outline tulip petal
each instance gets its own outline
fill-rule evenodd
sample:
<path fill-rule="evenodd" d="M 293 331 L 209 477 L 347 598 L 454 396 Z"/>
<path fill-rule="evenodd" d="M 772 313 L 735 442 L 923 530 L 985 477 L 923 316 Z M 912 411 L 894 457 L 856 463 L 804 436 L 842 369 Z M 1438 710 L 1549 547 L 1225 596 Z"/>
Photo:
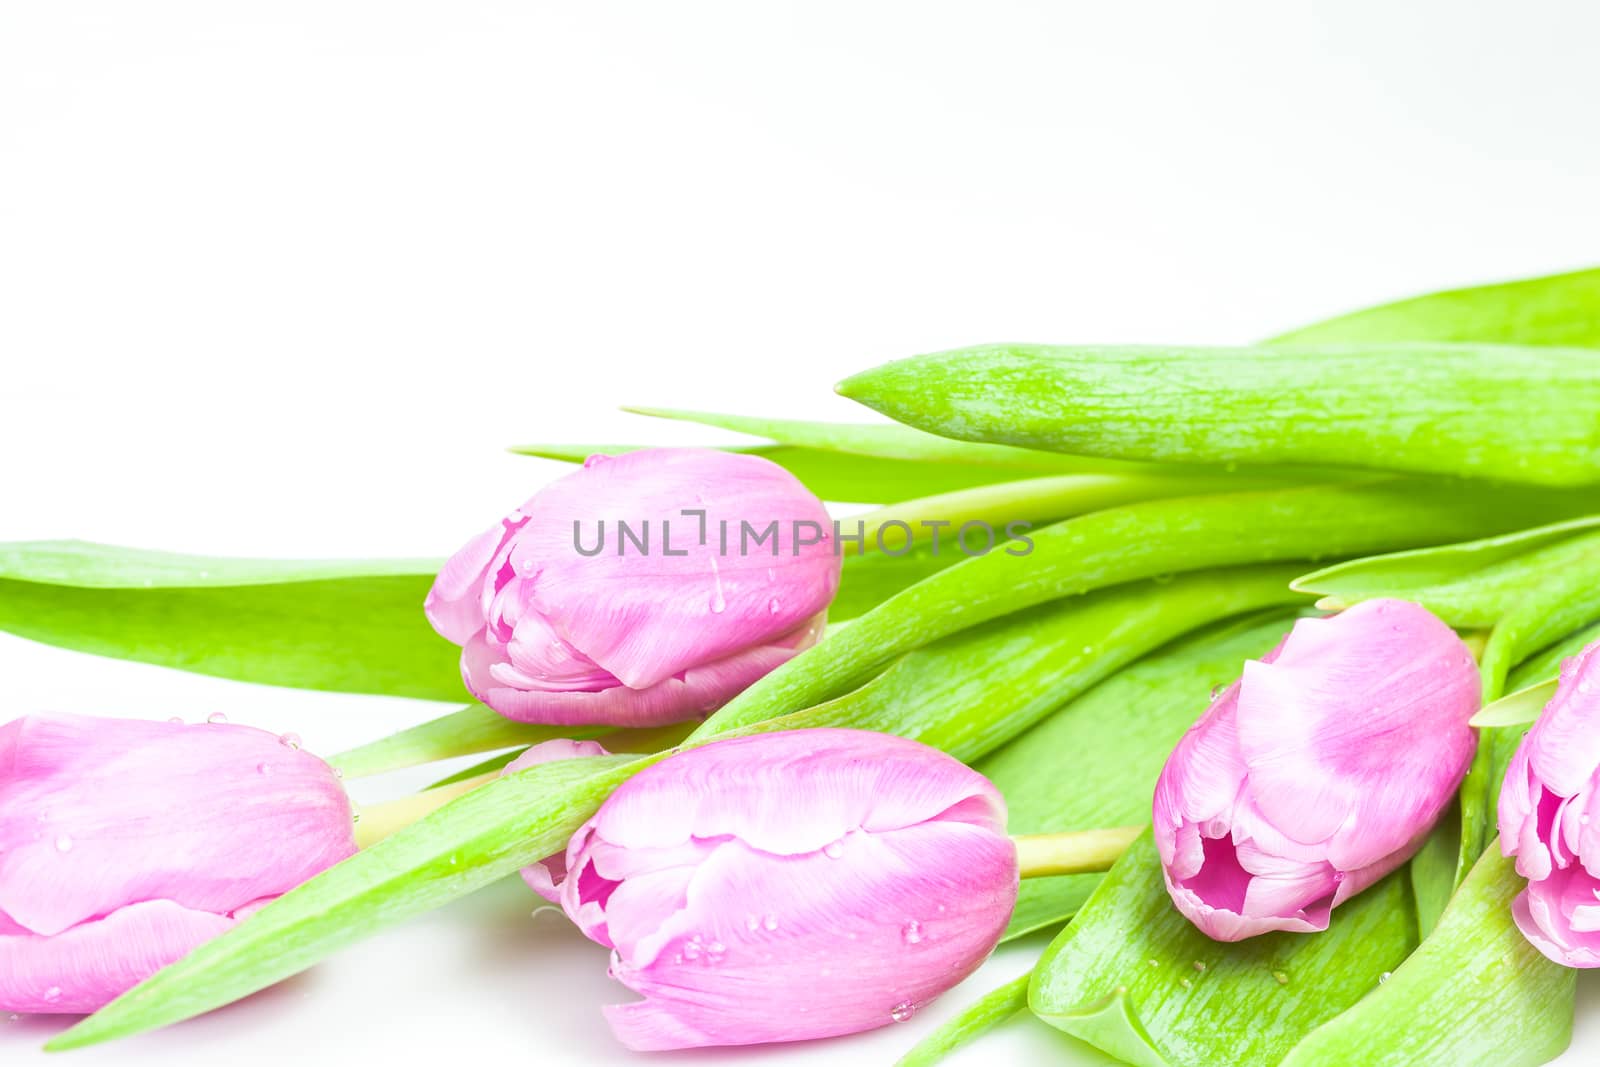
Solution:
<path fill-rule="evenodd" d="M 1513 904 L 1513 917 L 1525 937 L 1548 958 L 1564 966 L 1584 968 L 1600 967 L 1600 903 L 1600 882 L 1580 866 L 1553 872 L 1549 878 L 1532 882 Z"/>
<path fill-rule="evenodd" d="M 660 944 L 644 964 L 632 959 L 620 939 L 617 977 L 647 1000 L 609 1008 L 606 1015 L 621 1042 L 638 1050 L 799 1040 L 863 1031 L 901 1019 L 977 968 L 1002 933 L 1015 893 L 1015 852 L 1008 839 L 973 825 L 941 822 L 857 835 L 847 854 L 770 855 L 739 840 L 724 841 L 696 871 L 683 904 L 654 935 Z"/>
<path fill-rule="evenodd" d="M 599 742 L 587 740 L 553 739 L 529 747 L 500 771 L 502 776 L 520 771 L 549 762 L 610 754 Z M 526 884 L 537 894 L 551 903 L 559 903 L 561 886 L 566 876 L 566 859 L 564 850 L 522 869 L 521 874 Z"/>
<path fill-rule="evenodd" d="M 102 918 L 91 919 L 49 936 L 0 928 L 0 1010 L 29 1013 L 88 1013 L 96 1010 L 152 974 L 233 926 L 234 918 L 190 909 L 168 900 L 150 900 L 123 907 Z"/>
<path fill-rule="evenodd" d="M 1559 684 L 1556 692 L 1525 740 L 1532 775 L 1554 792 L 1564 796 L 1572 796 L 1584 789 L 1600 764 L 1600 642 L 1596 642 L 1562 664 Z"/>
<path fill-rule="evenodd" d="M 1439 817 L 1472 758 L 1477 738 L 1467 723 L 1479 705 L 1480 685 L 1471 654 L 1451 630 L 1425 609 L 1402 601 L 1372 600 L 1331 619 L 1301 619 L 1273 664 L 1251 663 L 1245 666 L 1237 716 L 1240 747 L 1249 766 L 1248 785 L 1255 803 L 1286 836 L 1305 844 L 1327 842 L 1327 860 L 1340 870 L 1357 870 L 1397 852 Z"/>
<path fill-rule="evenodd" d="M 831 520 L 819 501 L 788 472 L 761 457 L 694 449 L 653 449 L 611 457 L 594 457 L 583 469 L 547 486 L 528 503 L 529 525 L 520 533 L 510 559 L 517 574 L 532 583 L 533 605 L 567 641 L 631 688 L 644 689 L 689 669 L 791 631 L 828 605 L 838 584 L 841 560 L 834 550 Z M 637 532 L 648 521 L 656 537 L 647 555 L 613 537 L 606 550 L 588 557 L 575 550 L 575 531 L 594 530 L 599 521 L 625 521 Z M 758 533 L 774 522 L 775 537 L 755 549 L 739 538 L 746 521 Z M 725 522 L 733 540 L 725 551 L 720 542 Z M 670 532 L 671 554 L 661 542 L 663 523 Z M 700 538 L 700 517 L 684 513 L 704 511 L 706 537 Z"/>
<path fill-rule="evenodd" d="M 817 851 L 859 828 L 873 833 L 918 825 L 977 797 L 979 806 L 962 817 L 997 833 L 1004 833 L 1004 804 L 987 780 L 942 753 L 911 741 L 852 730 L 806 730 L 734 739 L 695 750 L 695 760 L 672 759 L 640 772 L 591 820 L 600 839 L 622 847 L 664 847 L 699 838 L 735 837 L 760 850 L 782 856 Z"/>
<path fill-rule="evenodd" d="M 462 645 L 484 627 L 484 618 L 480 603 L 481 590 L 491 562 L 522 522 L 507 520 L 477 535 L 448 560 L 436 578 L 424 602 L 424 613 L 436 631 L 452 643 Z M 513 513 L 519 520 L 521 513 Z"/>
<path fill-rule="evenodd" d="M 643 689 L 631 689 L 617 682 L 597 690 L 552 691 L 519 684 L 511 687 L 495 676 L 500 654 L 479 634 L 463 648 L 463 675 L 469 692 L 499 713 L 516 721 L 560 725 L 582 725 L 601 723 L 623 727 L 655 726 L 692 719 L 716 709 L 750 685 L 815 642 L 821 631 L 821 615 L 772 643 L 744 649 L 721 660 L 695 667 Z"/>
<path fill-rule="evenodd" d="M 54 935 L 135 901 L 165 899 L 190 910 L 227 914 L 256 899 L 277 895 L 355 852 L 350 804 L 327 764 L 263 731 L 227 724 L 191 725 L 64 716 L 32 716 L 13 724 L 12 772 L 0 781 L 0 910 L 35 934 Z"/>

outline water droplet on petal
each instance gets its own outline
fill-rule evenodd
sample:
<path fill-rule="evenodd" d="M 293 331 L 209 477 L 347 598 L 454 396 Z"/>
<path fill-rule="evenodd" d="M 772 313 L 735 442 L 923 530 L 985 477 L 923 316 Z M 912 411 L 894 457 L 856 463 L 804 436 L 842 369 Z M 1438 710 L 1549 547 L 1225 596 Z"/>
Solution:
<path fill-rule="evenodd" d="M 915 1014 L 916 1006 L 909 1002 L 901 1002 L 893 1007 L 890 1012 L 891 1019 L 896 1022 L 904 1022 L 908 1020 Z"/>
<path fill-rule="evenodd" d="M 58 852 L 65 853 L 70 852 L 74 846 L 73 838 L 63 833 L 55 839 L 55 847 Z"/>
<path fill-rule="evenodd" d="M 769 600 L 768 609 L 770 614 L 776 615 L 781 611 L 781 602 L 779 598 L 774 597 Z"/>
<path fill-rule="evenodd" d="M 300 736 L 294 733 L 285 733 L 279 737 L 280 743 L 286 747 L 295 750 L 300 750 L 302 743 Z"/>
<path fill-rule="evenodd" d="M 184 719 L 179 716 L 173 716 L 167 720 L 169 724 L 178 725 L 184 725 Z"/>
<path fill-rule="evenodd" d="M 745 926 L 748 932 L 755 933 L 761 926 L 761 918 L 753 914 L 746 917 Z"/>
<path fill-rule="evenodd" d="M 218 712 L 214 712 L 207 716 L 206 723 L 213 724 L 223 724 L 227 722 L 227 717 L 224 713 Z"/>
<path fill-rule="evenodd" d="M 907 923 L 902 932 L 903 938 L 906 943 L 912 945 L 920 943 L 924 938 L 924 932 L 921 924 L 916 920 L 912 920 Z"/>
<path fill-rule="evenodd" d="M 48 1003 L 53 1003 L 60 1000 L 63 994 L 62 989 L 57 986 L 51 986 L 43 993 L 43 999 Z"/>
<path fill-rule="evenodd" d="M 764 918 L 762 923 L 763 929 L 769 932 L 775 931 L 779 925 L 777 920 L 773 915 L 769 915 Z"/>
<path fill-rule="evenodd" d="M 841 841 L 836 840 L 824 846 L 822 851 L 825 856 L 831 859 L 837 859 L 841 857 L 843 853 L 843 846 Z"/>

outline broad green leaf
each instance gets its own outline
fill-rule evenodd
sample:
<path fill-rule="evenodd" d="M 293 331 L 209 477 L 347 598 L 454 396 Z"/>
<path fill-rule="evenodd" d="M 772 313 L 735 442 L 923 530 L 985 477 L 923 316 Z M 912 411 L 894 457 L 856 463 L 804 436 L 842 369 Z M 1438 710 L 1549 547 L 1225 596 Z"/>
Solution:
<path fill-rule="evenodd" d="M 1170 463 L 1337 466 L 1548 485 L 1592 485 L 1600 481 L 1600 363 L 1592 349 L 1475 344 L 1390 343 L 1365 345 L 1239 347 L 987 345 L 898 360 L 840 382 L 837 391 L 907 425 L 954 438 L 1116 459 Z"/>
<path fill-rule="evenodd" d="M 1576 654 L 1592 643 L 1600 640 L 1600 623 L 1575 632 L 1528 657 L 1508 677 L 1508 686 L 1514 690 L 1524 689 L 1542 680 L 1557 678 L 1562 661 Z"/>
<path fill-rule="evenodd" d="M 1553 679 L 1511 693 L 1483 707 L 1470 721 L 1470 725 L 1480 729 L 1526 725 L 1535 721 L 1554 694 L 1557 682 Z"/>
<path fill-rule="evenodd" d="M 1492 1064 L 1496 1067 L 1530 1067 L 1556 1058 L 1571 1041 L 1576 972 L 1547 960 L 1516 930 L 1510 904 L 1525 884 L 1496 845 L 1487 850 L 1449 904 L 1436 930 L 1383 984 L 1358 1003 L 1305 1036 L 1282 1062 L 1284 1067 L 1457 1067 L 1468 1064 Z"/>
<path fill-rule="evenodd" d="M 1274 339 L 1281 344 L 1363 343 L 1405 341 L 1466 341 L 1559 346 L 1600 347 L 1600 268 L 1503 283 L 1437 292 L 1362 310 L 1299 329 Z"/>
<path fill-rule="evenodd" d="M 1052 468 L 1035 466 L 1004 466 L 996 464 L 933 459 L 901 459 L 787 445 L 746 445 L 742 446 L 718 446 L 721 450 L 761 456 L 788 470 L 818 496 L 825 500 L 870 503 L 887 503 L 1047 473 Z M 652 447 L 647 445 L 561 445 L 539 444 L 513 447 L 516 453 L 569 462 L 580 462 L 594 454 L 615 455 Z"/>
<path fill-rule="evenodd" d="M 1109 677 L 974 765 L 998 787 L 1008 803 L 1010 832 L 1021 834 L 1081 830 L 1148 821 L 1154 784 L 1177 741 L 1210 703 L 1212 693 L 1236 679 L 1244 662 L 1267 654 L 1290 627 L 1293 616 L 1279 609 L 1207 630 L 1161 648 Z M 1060 922 L 1073 914 L 1103 877 L 1095 874 L 1024 880 L 1006 936 L 1007 940 Z"/>
<path fill-rule="evenodd" d="M 1339 564 L 1296 579 L 1295 589 L 1322 596 L 1317 605 L 1326 610 L 1340 610 L 1365 600 L 1392 596 L 1417 602 L 1457 628 L 1492 627 L 1522 596 L 1527 586 L 1554 578 L 1595 550 L 1594 531 L 1600 524 L 1600 516 L 1589 516 L 1576 520 L 1460 544 L 1368 557 Z"/>
<path fill-rule="evenodd" d="M 893 734 L 916 732 L 923 741 L 969 762 L 984 755 L 1131 661 L 1177 637 L 1219 619 L 1299 600 L 1286 586 L 1295 569 L 1281 564 L 1200 572 L 1164 582 L 1136 582 L 1043 605 L 959 633 L 906 654 L 868 684 L 817 708 L 837 711 Z M 1038 830 L 1087 829 L 1115 824 L 1101 819 L 1086 826 L 1049 825 Z M 983 706 L 982 716 L 964 716 L 960 709 Z M 1149 812 L 1123 822 L 1143 822 Z M 1191 707 L 1191 720 L 1205 707 Z M 1090 758 L 1098 746 L 1082 752 Z"/>
<path fill-rule="evenodd" d="M 1399 963 L 1415 940 L 1405 879 L 1394 875 L 1338 910 L 1328 932 L 1311 937 L 1277 933 L 1234 944 L 1213 943 L 1171 907 L 1148 833 L 1112 871 L 1078 916 L 1049 949 L 1035 974 L 1030 1000 L 1035 1013 L 1064 1030 L 1130 1062 L 1147 1064 L 1274 1063 L 1300 1034 L 1376 986 L 1382 970 Z"/>
<path fill-rule="evenodd" d="M 957 1048 L 974 1040 L 1027 1009 L 1028 988 L 1032 971 L 986 994 L 920 1042 L 897 1062 L 896 1067 L 931 1067 Z"/>
<path fill-rule="evenodd" d="M 1441 817 L 1418 851 L 1409 862 L 1408 869 L 1420 937 L 1426 938 L 1436 926 L 1456 887 L 1456 873 L 1462 825 L 1458 811 L 1453 807 Z"/>
<path fill-rule="evenodd" d="M 895 595 L 757 682 L 709 719 L 706 730 L 725 729 L 781 715 L 839 695 L 864 681 L 899 655 L 960 630 L 1044 602 L 1124 582 L 1213 567 L 1346 556 L 1461 540 L 1558 520 L 1600 508 L 1600 490 L 1551 492 L 1485 486 L 1467 494 L 1454 487 L 1404 480 L 1382 480 L 1374 483 L 1330 485 L 1158 500 L 1099 511 L 1031 532 L 1032 551 L 1021 556 L 999 551 L 960 562 Z"/>
<path fill-rule="evenodd" d="M 0 629 L 46 644 L 233 679 L 327 691 L 370 693 L 441 700 L 461 700 L 459 650 L 433 633 L 420 609 L 438 564 L 430 561 L 299 561 L 195 557 L 76 542 L 28 542 L 0 545 Z"/>
<path fill-rule="evenodd" d="M 1045 952 L 1030 987 L 1030 1008 L 1044 1021 L 1125 1061 L 1145 1067 L 1206 1067 L 1222 1063 L 1240 1066 L 1277 1064 L 1302 1036 L 1368 994 L 1415 947 L 1416 932 L 1406 875 L 1398 871 L 1334 911 L 1328 931 L 1311 936 L 1278 932 L 1230 944 L 1209 940 L 1173 907 L 1163 881 L 1155 845 L 1148 831 L 1121 859 L 1071 923 Z"/>
<path fill-rule="evenodd" d="M 1495 623 L 1481 658 L 1486 698 L 1495 699 L 1502 693 L 1510 667 L 1565 635 L 1600 619 L 1600 598 L 1593 594 L 1600 585 L 1600 533 L 1581 537 L 1567 554 L 1562 567 L 1528 582 L 1521 595 Z"/>

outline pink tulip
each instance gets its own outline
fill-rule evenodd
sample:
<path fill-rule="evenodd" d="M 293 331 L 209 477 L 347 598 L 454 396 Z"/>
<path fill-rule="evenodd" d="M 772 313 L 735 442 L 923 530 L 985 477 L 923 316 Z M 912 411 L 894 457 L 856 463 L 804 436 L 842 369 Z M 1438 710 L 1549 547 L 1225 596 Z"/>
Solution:
<path fill-rule="evenodd" d="M 816 640 L 841 573 L 830 520 L 821 503 L 788 472 L 760 457 L 694 449 L 661 449 L 590 458 L 580 470 L 557 480 L 450 558 L 428 595 L 425 611 L 437 632 L 463 648 L 462 671 L 467 688 L 488 706 L 514 720 L 556 724 L 658 725 L 688 719 L 714 709 Z"/>
<path fill-rule="evenodd" d="M 650 1050 L 802 1040 L 867 1030 L 903 1019 L 972 972 L 993 950 L 1013 910 L 1019 881 L 1016 848 L 1006 834 L 1004 801 L 989 781 L 937 750 L 904 739 L 854 730 L 818 729 L 744 737 L 690 749 L 643 771 L 622 785 L 570 841 L 561 904 L 587 937 L 613 949 L 611 975 L 646 999 L 605 1009 L 617 1038 L 634 1050 Z"/>
<path fill-rule="evenodd" d="M 1327 929 L 1331 909 L 1366 888 L 1410 858 L 1451 800 L 1475 752 L 1476 736 L 1468 721 L 1478 708 L 1480 684 L 1472 655 L 1449 627 L 1419 606 L 1398 600 L 1373 600 L 1326 619 L 1301 619 L 1274 652 L 1245 666 L 1242 678 L 1222 694 L 1177 745 L 1157 784 L 1153 806 L 1154 833 L 1170 895 L 1179 910 L 1212 939 L 1231 942 L 1275 930 L 1310 932 Z"/>
<path fill-rule="evenodd" d="M 339 781 L 325 763 L 261 730 L 223 724 L 192 725 L 54 715 L 25 717 L 0 727 L 0 1012 L 85 1013 L 99 1008 L 145 978 L 230 928 L 238 919 L 354 852 L 351 808 Z"/>
<path fill-rule="evenodd" d="M 1568 967 L 1600 967 L 1600 861 L 1600 645 L 1599 641 L 1563 663 L 1557 691 L 1518 748 L 1508 768 L 1499 800 L 1500 842 L 1505 856 L 1516 856 L 1516 870 L 1530 882 L 1513 904 L 1513 915 L 1524 936 L 1547 957 Z"/>
<path fill-rule="evenodd" d="M 502 770 L 503 776 L 545 763 L 578 758 L 609 755 L 608 751 L 598 742 L 555 739 L 531 746 Z M 536 893 L 551 903 L 560 903 L 561 886 L 566 876 L 566 857 L 564 851 L 522 869 L 522 878 Z"/>

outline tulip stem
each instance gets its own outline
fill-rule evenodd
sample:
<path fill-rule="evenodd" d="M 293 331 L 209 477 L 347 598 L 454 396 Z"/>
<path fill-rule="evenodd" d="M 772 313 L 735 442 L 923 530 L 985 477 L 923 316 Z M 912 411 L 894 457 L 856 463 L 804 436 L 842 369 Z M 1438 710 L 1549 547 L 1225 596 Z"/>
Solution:
<path fill-rule="evenodd" d="M 1017 848 L 1021 878 L 1100 872 L 1108 870 L 1145 828 L 1141 825 L 1051 834 L 1017 835 L 1012 838 Z"/>
<path fill-rule="evenodd" d="M 500 772 L 496 770 L 476 777 L 426 790 L 414 795 L 361 808 L 356 812 L 355 836 L 358 847 L 366 848 L 422 819 L 457 798 L 500 777 Z"/>

